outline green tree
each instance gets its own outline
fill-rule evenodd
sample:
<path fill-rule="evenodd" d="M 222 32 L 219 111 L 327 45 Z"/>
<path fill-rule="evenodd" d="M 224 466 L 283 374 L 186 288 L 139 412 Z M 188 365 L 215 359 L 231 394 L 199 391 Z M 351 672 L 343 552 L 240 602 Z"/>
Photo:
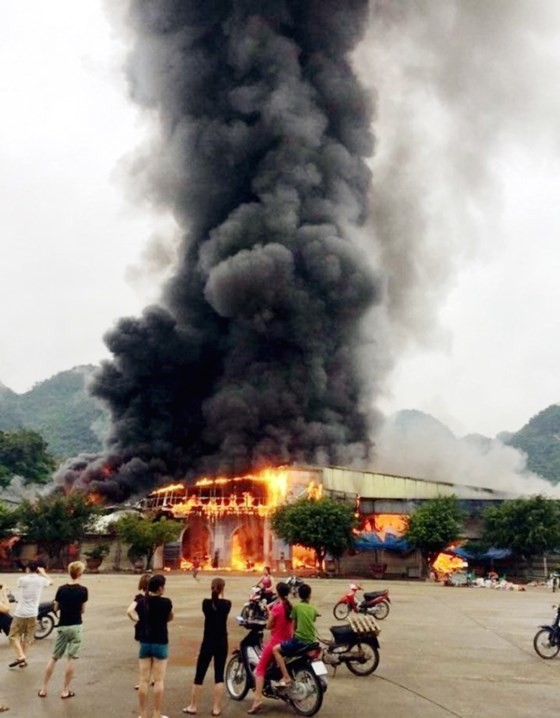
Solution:
<path fill-rule="evenodd" d="M 346 549 L 352 547 L 352 530 L 355 523 L 354 510 L 353 506 L 327 497 L 318 499 L 302 498 L 294 502 L 277 507 L 271 517 L 271 526 L 273 530 L 281 539 L 290 544 L 298 544 L 315 551 L 317 566 L 322 569 L 324 559 L 327 553 L 336 558 L 340 557 Z"/>
<path fill-rule="evenodd" d="M 17 514 L 15 510 L 11 508 L 4 502 L 0 501 L 0 540 L 11 535 L 17 522 Z"/>
<path fill-rule="evenodd" d="M 21 476 L 25 483 L 47 483 L 56 467 L 56 461 L 47 451 L 47 444 L 40 434 L 35 431 L 27 429 L 22 429 L 14 432 L 6 432 L 0 431 L 0 487 L 6 487 L 15 475 Z"/>
<path fill-rule="evenodd" d="M 424 573 L 428 570 L 440 552 L 459 536 L 465 516 L 459 505 L 456 495 L 450 496 L 441 496 L 420 505 L 407 519 L 407 526 L 404 537 L 413 547 L 419 550 L 422 557 Z"/>
<path fill-rule="evenodd" d="M 183 523 L 162 518 L 156 521 L 136 515 L 127 515 L 115 522 L 114 527 L 117 534 L 122 541 L 130 545 L 129 556 L 132 560 L 145 557 L 147 569 L 151 567 L 153 556 L 158 547 L 167 543 L 177 540 L 184 527 Z"/>
<path fill-rule="evenodd" d="M 487 544 L 510 549 L 516 558 L 523 558 L 529 561 L 535 556 L 540 555 L 550 550 L 560 548 L 560 505 L 558 501 L 538 495 L 530 498 L 521 498 L 507 501 L 500 505 L 488 507 L 483 515 L 484 525 L 482 539 Z"/>
<path fill-rule="evenodd" d="M 16 511 L 20 527 L 22 532 L 28 540 L 35 542 L 44 549 L 51 560 L 60 560 L 62 552 L 69 544 L 83 540 L 99 513 L 99 508 L 86 496 L 80 493 L 73 493 L 66 496 L 54 495 L 39 498 L 32 501 L 24 501 Z"/>

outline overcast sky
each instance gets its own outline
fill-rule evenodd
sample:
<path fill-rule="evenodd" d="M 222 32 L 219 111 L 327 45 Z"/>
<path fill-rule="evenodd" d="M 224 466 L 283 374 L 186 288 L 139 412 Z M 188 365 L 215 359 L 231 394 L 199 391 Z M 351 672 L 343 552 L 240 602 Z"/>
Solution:
<path fill-rule="evenodd" d="M 387 412 L 413 407 L 434 414 L 459 434 L 475 432 L 493 435 L 502 430 L 517 430 L 538 411 L 559 400 L 560 335 L 558 331 L 560 230 L 560 118 L 557 111 L 560 80 L 560 3 L 551 0 L 508 3 L 520 10 L 502 22 L 500 14 L 484 20 L 497 28 L 469 61 L 469 32 L 480 32 L 466 27 L 467 49 L 450 37 L 440 0 L 432 0 L 434 15 L 408 19 L 404 31 L 390 25 L 378 45 L 379 27 L 372 29 L 359 60 L 364 79 L 378 89 L 376 183 L 392 175 L 390 151 L 401 143 L 394 138 L 414 135 L 416 144 L 407 147 L 411 170 L 420 173 L 412 191 L 430 198 L 424 219 L 431 227 L 432 252 L 427 271 L 433 285 L 427 325 L 404 341 L 380 407 Z M 173 245 L 173 222 L 133 203 L 123 179 L 123 162 L 149 132 L 147 122 L 129 102 L 121 70 L 124 46 L 104 16 L 101 0 L 0 0 L 3 22 L 0 50 L 0 225 L 2 229 L 2 260 L 0 267 L 0 382 L 20 393 L 57 372 L 79 364 L 98 362 L 106 353 L 101 336 L 119 316 L 137 313 L 158 295 L 167 256 L 160 248 Z M 505 128 L 499 143 L 487 138 L 488 125 Z M 459 182 L 449 167 L 468 166 Z M 451 47 L 466 54 L 447 62 Z M 509 4 L 496 0 L 487 4 L 502 11 Z M 457 5 L 475 9 L 481 3 L 465 1 Z M 466 161 L 479 152 L 485 163 Z M 434 66 L 447 68 L 435 80 Z M 154 252 L 154 236 L 159 237 L 159 253 Z"/>

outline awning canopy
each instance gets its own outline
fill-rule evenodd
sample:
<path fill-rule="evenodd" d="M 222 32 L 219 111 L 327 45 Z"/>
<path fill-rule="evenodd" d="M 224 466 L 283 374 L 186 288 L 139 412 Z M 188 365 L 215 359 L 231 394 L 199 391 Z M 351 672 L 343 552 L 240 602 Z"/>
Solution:
<path fill-rule="evenodd" d="M 501 560 L 510 557 L 512 554 L 511 550 L 493 547 L 483 550 L 477 551 L 475 546 L 469 549 L 468 545 L 459 547 L 445 549 L 445 552 L 457 556 L 466 560 Z"/>
<path fill-rule="evenodd" d="M 354 547 L 358 550 L 368 550 L 381 549 L 405 552 L 411 550 L 411 545 L 405 539 L 394 534 L 386 532 L 383 537 L 374 532 L 363 532 L 354 538 Z"/>

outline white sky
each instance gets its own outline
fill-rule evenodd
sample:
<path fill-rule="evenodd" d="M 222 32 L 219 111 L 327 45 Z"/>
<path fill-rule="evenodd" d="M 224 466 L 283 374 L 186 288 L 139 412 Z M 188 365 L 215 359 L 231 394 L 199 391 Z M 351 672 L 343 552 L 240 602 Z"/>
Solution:
<path fill-rule="evenodd" d="M 157 295 L 162 275 L 141 268 L 153 234 L 172 234 L 171 225 L 129 202 L 118 172 L 118 162 L 138 145 L 148 128 L 128 101 L 121 66 L 123 47 L 103 14 L 101 0 L 0 0 L 3 22 L 0 58 L 0 225 L 2 233 L 2 260 L 0 264 L 0 382 L 20 393 L 57 372 L 79 364 L 96 363 L 107 354 L 101 336 L 121 316 L 137 313 Z M 560 345 L 557 314 L 559 310 L 560 160 L 557 151 L 536 153 L 526 144 L 509 143 L 497 166 L 500 200 L 491 223 L 496 227 L 495 242 L 472 251 L 454 274 L 452 286 L 439 303 L 440 340 L 429 347 L 413 346 L 403 355 L 389 383 L 381 408 L 387 411 L 413 407 L 433 414 L 459 433 L 478 432 L 493 435 L 502 430 L 517 430 L 536 413 L 560 399 L 558 388 Z M 560 75 L 560 57 L 554 56 L 553 78 Z"/>

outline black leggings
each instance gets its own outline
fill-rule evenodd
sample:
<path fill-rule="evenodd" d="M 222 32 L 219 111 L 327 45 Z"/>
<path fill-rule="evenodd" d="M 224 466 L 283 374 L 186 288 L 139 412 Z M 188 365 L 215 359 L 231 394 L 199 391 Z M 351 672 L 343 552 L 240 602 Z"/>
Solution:
<path fill-rule="evenodd" d="M 224 672 L 228 649 L 227 643 L 218 645 L 208 645 L 202 644 L 197 660 L 195 677 L 194 682 L 197 685 L 202 685 L 211 660 L 214 659 L 214 677 L 215 683 L 224 683 Z"/>

